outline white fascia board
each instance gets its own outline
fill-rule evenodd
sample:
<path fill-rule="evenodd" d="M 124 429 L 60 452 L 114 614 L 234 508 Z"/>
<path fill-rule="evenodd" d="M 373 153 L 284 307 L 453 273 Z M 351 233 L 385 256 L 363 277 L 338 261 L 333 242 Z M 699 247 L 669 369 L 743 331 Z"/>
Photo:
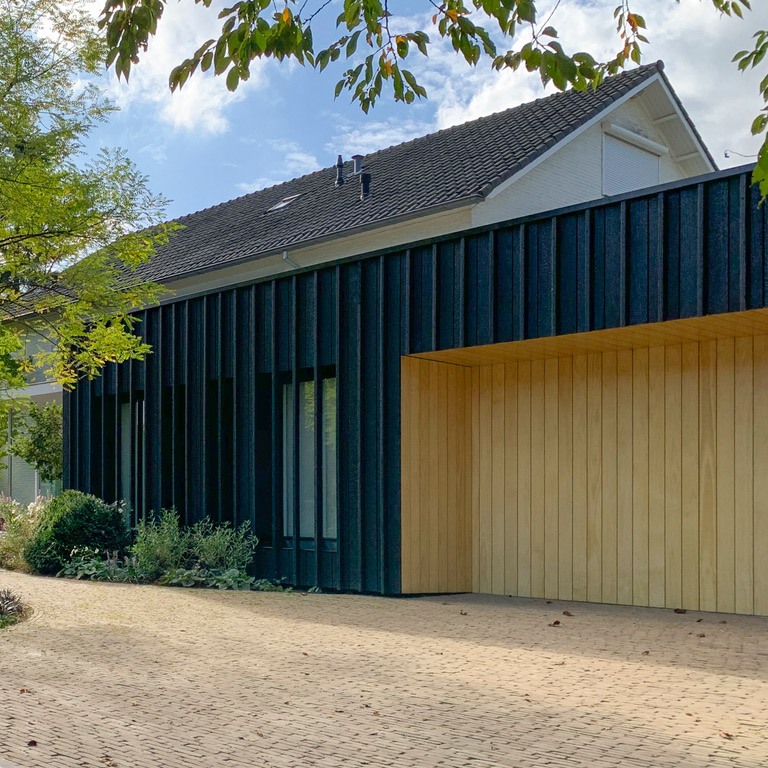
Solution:
<path fill-rule="evenodd" d="M 501 183 L 487 194 L 485 200 L 491 199 L 504 191 L 526 174 L 591 128 L 604 120 L 606 116 L 618 107 L 643 91 L 654 82 L 663 82 L 661 76 L 657 73 L 628 92 L 622 98 L 617 99 L 588 121 L 573 131 L 512 176 Z M 669 97 L 669 92 L 665 91 Z M 674 104 L 674 99 L 670 99 Z"/>

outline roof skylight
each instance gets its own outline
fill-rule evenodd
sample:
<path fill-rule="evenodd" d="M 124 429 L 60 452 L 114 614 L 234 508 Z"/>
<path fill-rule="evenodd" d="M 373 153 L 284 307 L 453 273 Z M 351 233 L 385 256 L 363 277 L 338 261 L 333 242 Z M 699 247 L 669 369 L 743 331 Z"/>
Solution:
<path fill-rule="evenodd" d="M 279 210 L 284 208 L 291 204 L 292 202 L 300 196 L 300 194 L 295 194 L 286 197 L 271 207 L 269 208 L 267 212 L 271 212 Z"/>

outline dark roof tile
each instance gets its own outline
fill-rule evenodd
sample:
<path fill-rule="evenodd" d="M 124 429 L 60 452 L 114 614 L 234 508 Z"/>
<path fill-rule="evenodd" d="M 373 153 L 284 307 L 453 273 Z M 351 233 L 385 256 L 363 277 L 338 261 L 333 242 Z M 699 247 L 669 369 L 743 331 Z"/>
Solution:
<path fill-rule="evenodd" d="M 430 209 L 448 208 L 480 199 L 615 101 L 663 69 L 661 63 L 642 66 L 607 79 L 597 90 L 586 92 L 566 91 L 372 153 L 364 158 L 364 167 L 372 176 L 372 195 L 366 202 L 359 199 L 359 180 L 352 176 L 352 162 L 344 163 L 346 182 L 340 189 L 334 186 L 335 168 L 324 169 L 180 218 L 183 228 L 140 271 L 141 278 L 165 281 L 294 248 L 329 236 L 346 234 L 359 228 L 377 226 L 393 219 L 429 213 Z M 290 195 L 299 195 L 288 206 L 268 213 L 270 208 Z"/>

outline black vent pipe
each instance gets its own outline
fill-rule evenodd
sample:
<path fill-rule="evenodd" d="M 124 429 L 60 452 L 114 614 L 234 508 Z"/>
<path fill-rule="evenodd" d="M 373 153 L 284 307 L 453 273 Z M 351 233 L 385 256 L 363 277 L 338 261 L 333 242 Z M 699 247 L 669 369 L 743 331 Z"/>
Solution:
<path fill-rule="evenodd" d="M 360 197 L 361 201 L 365 201 L 369 197 L 371 193 L 371 172 L 362 172 L 360 175 Z"/>
<path fill-rule="evenodd" d="M 339 154 L 337 159 L 336 166 L 336 177 L 335 186 L 338 187 L 343 186 L 344 182 L 343 165 L 343 159 L 341 154 Z"/>

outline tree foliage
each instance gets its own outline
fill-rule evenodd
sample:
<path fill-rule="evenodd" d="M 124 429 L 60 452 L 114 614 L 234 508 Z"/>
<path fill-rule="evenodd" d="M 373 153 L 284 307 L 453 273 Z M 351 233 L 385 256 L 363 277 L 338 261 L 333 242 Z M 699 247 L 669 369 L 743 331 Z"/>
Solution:
<path fill-rule="evenodd" d="M 104 150 L 93 158 L 84 153 L 84 142 L 92 128 L 113 111 L 94 80 L 103 63 L 105 48 L 84 0 L 0 0 L 0 279 L 0 418 L 8 412 L 8 396 L 25 385 L 27 375 L 39 369 L 68 388 L 80 378 L 98 375 L 104 363 L 145 355 L 148 349 L 134 332 L 133 309 L 155 300 L 160 287 L 139 282 L 132 272 L 150 257 L 155 245 L 166 240 L 172 228 L 162 224 L 164 200 L 149 193 L 146 180 L 120 150 Z"/>
<path fill-rule="evenodd" d="M 51 483 L 61 479 L 63 470 L 63 410 L 61 405 L 52 402 L 41 405 L 31 402 L 27 410 L 22 416 L 23 426 L 16 434 L 11 444 L 11 452 L 25 461 L 38 471 L 41 480 L 46 483 Z"/>
<path fill-rule="evenodd" d="M 544 84 L 551 82 L 560 90 L 570 87 L 585 90 L 631 63 L 641 63 L 647 23 L 637 11 L 638 0 L 618 0 L 614 13 L 618 38 L 614 56 L 601 62 L 588 52 L 565 50 L 556 27 L 558 0 L 423 0 L 421 10 L 430 12 L 429 30 L 410 28 L 408 19 L 391 11 L 388 0 L 345 0 L 336 21 L 337 34 L 326 40 L 314 42 L 315 18 L 329 6 L 331 0 L 240 0 L 217 12 L 222 24 L 220 37 L 205 41 L 169 73 L 170 89 L 181 88 L 197 70 L 223 76 L 230 91 L 249 78 L 252 61 L 265 58 L 288 59 L 323 70 L 330 64 L 341 60 L 349 62 L 334 90 L 337 97 L 346 90 L 366 113 L 386 91 L 395 100 L 409 103 L 428 96 L 409 63 L 417 55 L 428 56 L 435 35 L 449 41 L 456 53 L 472 66 L 485 63 L 497 70 L 508 69 L 538 72 Z M 157 31 L 167 0 L 106 0 L 99 23 L 108 45 L 107 64 L 113 66 L 118 76 L 126 79 Z M 768 50 L 768 30 L 757 30 L 753 49 L 739 52 L 735 59 L 742 70 L 761 66 Z M 751 9 L 749 0 L 700 0 L 722 14 L 741 18 Z M 760 153 L 755 177 L 764 196 L 768 194 L 768 138 Z M 759 88 L 765 107 L 752 125 L 753 133 L 762 134 L 768 127 L 768 75 Z M 555 8 L 542 18 L 537 11 L 544 5 Z M 214 0 L 193 0 L 210 9 Z"/>

